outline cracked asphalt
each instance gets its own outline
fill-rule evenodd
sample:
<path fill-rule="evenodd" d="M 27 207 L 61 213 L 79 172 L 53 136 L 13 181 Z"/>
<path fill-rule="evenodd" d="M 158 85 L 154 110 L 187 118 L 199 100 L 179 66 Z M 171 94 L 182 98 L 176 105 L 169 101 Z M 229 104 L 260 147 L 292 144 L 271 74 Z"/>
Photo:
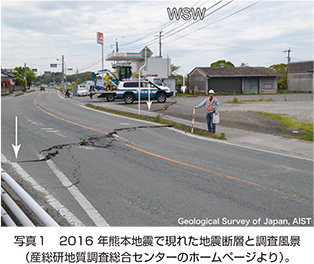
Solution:
<path fill-rule="evenodd" d="M 108 224 L 112 226 L 178 226 L 178 218 L 223 218 L 284 218 L 292 222 L 295 217 L 312 217 L 313 213 L 313 162 L 309 160 L 227 144 L 211 139 L 206 140 L 180 133 L 168 127 L 100 112 L 85 108 L 81 105 L 88 98 L 64 99 L 56 93 L 35 93 L 22 96 L 2 98 L 2 153 L 9 161 L 1 163 L 4 168 L 19 165 L 80 221 L 83 226 L 104 226 Z M 79 222 L 65 214 L 61 215 L 59 209 L 50 209 L 44 196 L 34 190 L 33 186 L 24 185 L 54 217 L 66 219 L 64 226 Z M 19 118 L 19 141 L 22 145 L 16 161 L 11 145 L 14 140 L 14 118 L 17 114 Z M 164 112 L 180 104 L 154 105 Z"/>

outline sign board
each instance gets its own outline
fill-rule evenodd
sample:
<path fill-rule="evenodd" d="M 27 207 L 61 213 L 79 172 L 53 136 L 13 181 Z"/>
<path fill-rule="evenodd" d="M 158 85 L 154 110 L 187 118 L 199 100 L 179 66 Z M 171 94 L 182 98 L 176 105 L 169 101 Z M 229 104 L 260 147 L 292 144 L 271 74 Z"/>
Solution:
<path fill-rule="evenodd" d="M 57 64 L 50 64 L 50 67 L 53 68 L 57 68 Z"/>
<path fill-rule="evenodd" d="M 97 32 L 97 43 L 99 44 L 103 44 L 104 38 L 103 33 L 99 32 Z"/>
<path fill-rule="evenodd" d="M 145 48 L 146 50 L 146 56 L 147 58 L 152 57 L 150 56 L 154 53 L 146 46 L 141 50 L 140 55 L 145 58 Z"/>
<path fill-rule="evenodd" d="M 45 71 L 44 73 L 44 77 L 51 77 L 51 72 L 49 71 Z"/>
<path fill-rule="evenodd" d="M 37 71 L 37 69 L 32 69 L 32 70 L 35 74 Z"/>

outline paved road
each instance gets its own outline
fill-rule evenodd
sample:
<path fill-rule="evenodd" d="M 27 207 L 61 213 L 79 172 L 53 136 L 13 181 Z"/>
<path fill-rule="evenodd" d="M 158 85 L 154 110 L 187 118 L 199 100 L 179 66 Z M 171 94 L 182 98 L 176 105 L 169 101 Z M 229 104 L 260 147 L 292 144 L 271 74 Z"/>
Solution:
<path fill-rule="evenodd" d="M 209 225 L 253 225 L 253 219 L 260 219 L 266 225 L 299 225 L 298 218 L 310 219 L 306 224 L 313 225 L 313 161 L 290 157 L 221 143 L 215 140 L 197 138 L 158 125 L 107 114 L 84 108 L 75 100 L 62 98 L 57 92 L 49 91 L 42 93 L 33 93 L 17 97 L 2 97 L 2 153 L 11 164 L 20 166 L 79 220 L 71 223 L 81 223 L 88 226 L 176 226 L 183 219 L 203 220 Z M 19 124 L 19 141 L 22 145 L 17 163 L 11 146 L 14 141 L 14 116 L 18 116 Z"/>

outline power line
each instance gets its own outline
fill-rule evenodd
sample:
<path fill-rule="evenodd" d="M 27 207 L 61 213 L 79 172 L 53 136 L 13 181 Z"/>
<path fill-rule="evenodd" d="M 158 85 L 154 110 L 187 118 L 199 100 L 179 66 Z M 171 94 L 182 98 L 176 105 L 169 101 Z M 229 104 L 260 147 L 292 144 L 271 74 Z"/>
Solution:
<path fill-rule="evenodd" d="M 209 14 L 208 14 L 203 18 L 209 17 L 207 16 L 211 15 L 216 12 L 222 8 L 226 6 L 232 2 L 234 1 L 232 0 L 231 1 L 217 9 Z M 176 33 L 181 31 L 188 27 L 189 27 L 193 25 L 196 23 L 200 22 L 202 20 L 197 20 L 195 21 L 191 24 L 179 30 L 172 34 L 176 34 Z M 187 21 L 181 25 L 169 31 L 164 35 L 166 35 L 170 33 L 180 27 L 185 25 L 186 24 L 191 22 L 191 20 Z M 209 8 L 206 9 L 206 11 L 207 11 L 214 7 L 223 1 L 221 0 L 220 1 L 216 3 Z"/>
<path fill-rule="evenodd" d="M 216 23 L 226 19 L 245 10 L 261 2 L 262 1 L 257 1 L 259 2 L 256 2 L 237 11 L 231 14 L 226 16 L 211 23 L 201 27 L 193 31 L 186 34 L 175 39 L 173 40 L 175 40 L 179 39 L 196 32 L 204 28 L 212 25 Z M 170 42 L 169 40 L 167 43 Z"/>
<path fill-rule="evenodd" d="M 190 20 L 172 29 L 165 33 L 165 35 L 164 39 L 168 38 L 195 24 L 203 20 L 198 20 L 193 22 Z M 146 45 L 147 46 L 153 44 L 155 44 L 159 41 L 155 39 L 153 39 L 148 42 L 140 44 L 134 47 L 132 47 L 132 49 L 136 49 L 142 47 Z M 220 10 L 233 2 L 233 0 L 232 0 L 221 6 L 205 16 L 206 17 L 207 17 Z M 207 11 L 211 9 L 216 6 L 222 2 L 222 0 L 221 0 L 217 2 L 210 7 L 205 10 Z M 169 35 L 168 34 L 173 31 L 183 26 L 188 23 L 190 23 L 190 24 L 180 29 Z"/>
<path fill-rule="evenodd" d="M 163 28 L 164 29 L 173 24 L 179 22 L 178 20 L 173 20 L 175 21 L 169 21 L 165 23 L 156 29 L 146 34 L 142 37 L 130 42 L 124 44 L 121 46 L 126 46 L 137 42 L 146 38 L 152 35 L 152 34 L 156 34 L 160 29 L 161 28 Z M 193 6 L 197 5 L 200 1 L 201 0 L 197 1 L 195 4 L 191 5 Z M 206 3 L 209 1 L 205 1 L 204 3 L 200 4 L 203 5 L 205 3 Z M 223 0 L 219 1 L 221 2 Z"/>

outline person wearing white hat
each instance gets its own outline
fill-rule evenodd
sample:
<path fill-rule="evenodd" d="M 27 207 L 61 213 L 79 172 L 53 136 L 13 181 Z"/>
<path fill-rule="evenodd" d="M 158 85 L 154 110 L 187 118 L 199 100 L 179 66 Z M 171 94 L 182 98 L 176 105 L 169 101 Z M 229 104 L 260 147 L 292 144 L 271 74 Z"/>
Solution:
<path fill-rule="evenodd" d="M 215 93 L 213 89 L 209 90 L 209 97 L 205 99 L 198 105 L 193 108 L 197 109 L 206 105 L 206 117 L 208 129 L 208 131 L 212 133 L 216 133 L 216 125 L 217 124 L 213 123 L 213 116 L 214 114 L 217 115 L 219 110 L 219 106 L 218 99 L 214 97 L 214 93 Z"/>

